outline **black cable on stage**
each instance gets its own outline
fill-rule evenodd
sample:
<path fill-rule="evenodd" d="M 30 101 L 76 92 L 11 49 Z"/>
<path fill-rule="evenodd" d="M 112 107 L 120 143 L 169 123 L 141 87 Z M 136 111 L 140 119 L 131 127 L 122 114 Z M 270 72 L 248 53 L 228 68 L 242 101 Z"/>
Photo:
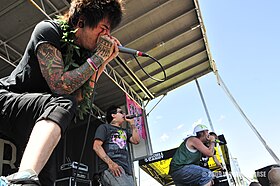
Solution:
<path fill-rule="evenodd" d="M 164 78 L 162 79 L 158 79 L 153 77 L 144 70 L 144 69 L 140 63 L 135 55 L 133 55 L 134 58 L 144 73 L 150 78 L 154 80 L 159 82 L 163 82 L 167 80 L 165 79 L 167 79 L 165 70 L 159 61 L 153 57 L 147 54 L 146 55 L 148 56 L 142 56 L 144 57 L 148 57 L 158 63 L 160 67 L 161 68 L 164 75 Z"/>
<path fill-rule="evenodd" d="M 90 124 L 91 117 L 93 114 L 92 106 L 94 102 L 95 98 L 96 91 L 96 87 L 97 83 L 96 85 L 99 69 L 99 67 L 96 72 L 96 76 L 93 83 L 94 83 L 93 91 L 92 92 L 91 103 L 90 112 L 88 118 L 88 120 L 85 133 L 83 144 L 82 148 L 81 153 L 78 164 L 76 169 L 76 173 L 74 179 L 74 185 L 76 186 L 77 182 L 76 181 L 78 173 L 79 167 L 80 167 L 84 152 L 86 143 L 87 142 L 87 138 Z"/>

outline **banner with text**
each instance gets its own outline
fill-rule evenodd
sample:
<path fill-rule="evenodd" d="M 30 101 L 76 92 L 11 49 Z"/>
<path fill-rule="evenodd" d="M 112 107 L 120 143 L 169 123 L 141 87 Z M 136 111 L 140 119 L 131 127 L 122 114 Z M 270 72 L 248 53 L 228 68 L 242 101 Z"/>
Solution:
<path fill-rule="evenodd" d="M 127 112 L 129 115 L 133 115 L 133 114 L 137 115 L 141 115 L 143 116 L 136 117 L 134 118 L 135 124 L 138 130 L 138 132 L 140 136 L 140 143 L 137 145 L 131 145 L 133 160 L 137 160 L 144 157 L 148 156 L 152 154 L 152 150 L 150 140 L 147 122 L 144 110 L 132 99 L 127 95 L 126 96 Z"/>

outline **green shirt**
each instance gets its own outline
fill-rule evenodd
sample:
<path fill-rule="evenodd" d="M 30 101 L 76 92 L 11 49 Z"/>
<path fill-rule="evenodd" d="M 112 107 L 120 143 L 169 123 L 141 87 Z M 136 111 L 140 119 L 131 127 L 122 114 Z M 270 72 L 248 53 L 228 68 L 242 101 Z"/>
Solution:
<path fill-rule="evenodd" d="M 170 171 L 168 172 L 172 172 L 177 170 L 183 167 L 183 166 L 192 164 L 199 165 L 202 154 L 201 152 L 197 150 L 196 152 L 192 152 L 188 150 L 186 146 L 186 141 L 191 137 L 189 137 L 185 139 L 178 148 L 173 157 L 170 164 Z"/>

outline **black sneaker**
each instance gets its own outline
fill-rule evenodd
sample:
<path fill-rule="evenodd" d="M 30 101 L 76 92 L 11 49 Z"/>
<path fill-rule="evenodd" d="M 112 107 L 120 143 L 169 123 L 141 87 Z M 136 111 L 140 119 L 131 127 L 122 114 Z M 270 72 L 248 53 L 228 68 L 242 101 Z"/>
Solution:
<path fill-rule="evenodd" d="M 27 170 L 18 172 L 13 174 L 6 177 L 9 186 L 39 186 L 41 185 L 39 181 L 38 176 L 33 170 L 29 169 Z"/>

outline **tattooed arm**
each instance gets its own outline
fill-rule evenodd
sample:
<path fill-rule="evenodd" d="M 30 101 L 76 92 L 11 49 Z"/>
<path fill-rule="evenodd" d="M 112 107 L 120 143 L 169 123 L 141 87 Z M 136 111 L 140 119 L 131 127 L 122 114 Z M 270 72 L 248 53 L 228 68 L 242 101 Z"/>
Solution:
<path fill-rule="evenodd" d="M 107 36 L 101 36 L 98 41 L 96 49 L 96 53 L 90 58 L 91 63 L 86 62 L 78 68 L 71 71 L 64 72 L 64 64 L 61 52 L 55 47 L 49 43 L 45 43 L 38 46 L 37 55 L 41 71 L 49 86 L 52 92 L 59 94 L 70 94 L 78 89 L 90 78 L 93 80 L 98 79 L 104 69 L 106 64 L 118 55 L 118 50 L 117 46 L 119 43 L 115 38 Z M 101 67 L 97 75 L 95 70 L 96 69 L 92 69 L 92 62 L 96 68 Z M 91 84 L 92 88 L 95 85 Z M 95 78 L 96 74 L 98 78 Z"/>
<path fill-rule="evenodd" d="M 45 43 L 38 46 L 37 55 L 41 71 L 43 76 L 47 82 L 52 92 L 59 94 L 71 94 L 87 81 L 94 73 L 94 72 L 90 67 L 88 63 L 85 63 L 78 68 L 71 71 L 64 72 L 64 64 L 61 52 L 57 48 L 52 45 L 48 43 Z"/>
<path fill-rule="evenodd" d="M 121 167 L 113 161 L 112 160 L 106 153 L 103 147 L 102 148 L 103 141 L 99 140 L 100 139 L 95 139 L 94 143 L 93 144 L 93 149 L 96 153 L 108 166 L 111 172 L 116 176 L 120 176 L 122 172 Z"/>

